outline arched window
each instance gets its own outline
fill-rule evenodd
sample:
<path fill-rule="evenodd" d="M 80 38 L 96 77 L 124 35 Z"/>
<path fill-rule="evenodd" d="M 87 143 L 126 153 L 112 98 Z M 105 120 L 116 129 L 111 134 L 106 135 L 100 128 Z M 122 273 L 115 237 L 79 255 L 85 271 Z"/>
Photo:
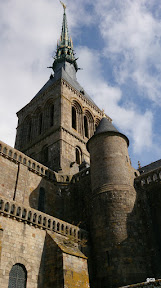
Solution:
<path fill-rule="evenodd" d="M 76 147 L 75 154 L 76 152 L 75 158 L 76 156 L 76 162 L 79 166 L 81 164 L 82 160 L 82 153 L 80 148 L 78 147 Z"/>
<path fill-rule="evenodd" d="M 97 128 L 100 122 L 101 121 L 97 118 L 95 121 L 95 132 Z"/>
<path fill-rule="evenodd" d="M 50 108 L 50 126 L 51 128 L 54 124 L 54 106 L 53 104 Z"/>
<path fill-rule="evenodd" d="M 88 121 L 86 116 L 84 116 L 84 125 L 85 137 L 89 138 L 87 137 L 89 137 L 88 130 Z"/>
<path fill-rule="evenodd" d="M 40 187 L 39 192 L 38 206 L 38 210 L 42 212 L 45 212 L 45 189 L 42 187 Z"/>
<path fill-rule="evenodd" d="M 76 110 L 73 106 L 72 108 L 72 129 L 73 127 L 76 131 L 77 128 L 76 121 Z"/>
<path fill-rule="evenodd" d="M 9 283 L 8 288 L 26 288 L 27 276 L 27 272 L 25 266 L 19 263 L 18 263 L 14 265 L 13 266 L 9 274 Z"/>
<path fill-rule="evenodd" d="M 40 113 L 39 118 L 39 134 L 43 133 L 42 132 L 42 121 L 43 117 L 42 119 L 42 113 Z"/>

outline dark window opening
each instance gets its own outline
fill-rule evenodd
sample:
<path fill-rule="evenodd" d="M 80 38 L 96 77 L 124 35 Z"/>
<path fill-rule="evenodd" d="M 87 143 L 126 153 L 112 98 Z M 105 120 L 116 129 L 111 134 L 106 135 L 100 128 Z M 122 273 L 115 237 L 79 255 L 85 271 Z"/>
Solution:
<path fill-rule="evenodd" d="M 43 162 L 44 164 L 48 162 L 48 147 L 47 146 L 43 148 Z"/>
<path fill-rule="evenodd" d="M 84 116 L 84 123 L 85 137 L 89 138 L 88 137 L 88 123 L 87 118 L 88 117 Z"/>
<path fill-rule="evenodd" d="M 50 126 L 51 128 L 54 124 L 54 106 L 53 104 L 50 108 Z"/>
<path fill-rule="evenodd" d="M 21 264 L 18 263 L 14 265 L 13 266 L 9 274 L 9 283 L 8 288 L 26 288 L 27 276 L 27 272 L 25 266 Z"/>
<path fill-rule="evenodd" d="M 38 206 L 38 210 L 42 212 L 45 212 L 45 189 L 42 187 L 40 187 L 39 192 Z"/>
<path fill-rule="evenodd" d="M 74 107 L 72 107 L 72 129 L 73 127 L 76 131 L 76 111 Z"/>
<path fill-rule="evenodd" d="M 76 162 L 79 166 L 81 163 L 81 150 L 80 149 L 76 147 Z"/>
<path fill-rule="evenodd" d="M 106 251 L 107 259 L 107 263 L 109 267 L 111 265 L 111 261 L 109 251 Z"/>
<path fill-rule="evenodd" d="M 39 116 L 39 134 L 43 133 L 42 132 L 42 112 Z"/>

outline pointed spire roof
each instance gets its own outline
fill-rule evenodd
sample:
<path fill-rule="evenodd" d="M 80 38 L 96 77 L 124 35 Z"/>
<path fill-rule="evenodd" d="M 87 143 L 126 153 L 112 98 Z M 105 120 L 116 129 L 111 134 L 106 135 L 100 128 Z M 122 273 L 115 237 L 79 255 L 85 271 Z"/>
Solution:
<path fill-rule="evenodd" d="M 65 4 L 60 1 L 64 9 L 63 19 L 62 28 L 60 39 L 57 43 L 57 49 L 56 54 L 54 58 L 55 59 L 53 64 L 52 69 L 55 71 L 58 63 L 61 63 L 66 61 L 72 64 L 73 64 L 74 68 L 77 73 L 78 67 L 76 62 L 76 58 L 74 56 L 73 44 L 72 39 L 73 38 L 69 37 L 68 29 L 66 12 L 66 8 Z"/>

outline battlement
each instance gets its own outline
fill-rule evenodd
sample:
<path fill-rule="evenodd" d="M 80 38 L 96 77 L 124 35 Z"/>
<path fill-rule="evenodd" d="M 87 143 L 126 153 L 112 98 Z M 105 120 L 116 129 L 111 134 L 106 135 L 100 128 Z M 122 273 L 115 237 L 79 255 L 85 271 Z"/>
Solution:
<path fill-rule="evenodd" d="M 20 222 L 24 222 L 24 223 L 39 229 L 49 230 L 62 235 L 65 236 L 71 236 L 75 241 L 79 242 L 83 239 L 87 239 L 87 233 L 85 230 L 81 229 L 77 226 L 73 225 L 44 213 L 30 207 L 23 206 L 16 202 L 0 197 L 0 215 L 6 217 L 11 218 Z"/>

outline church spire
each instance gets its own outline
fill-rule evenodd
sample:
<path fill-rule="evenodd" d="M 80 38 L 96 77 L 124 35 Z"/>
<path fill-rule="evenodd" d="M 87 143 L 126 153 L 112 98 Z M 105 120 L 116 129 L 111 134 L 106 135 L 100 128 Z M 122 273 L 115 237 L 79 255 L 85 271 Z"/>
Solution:
<path fill-rule="evenodd" d="M 54 62 L 52 67 L 55 72 L 56 67 L 58 63 L 61 63 L 66 61 L 74 65 L 75 70 L 76 70 L 77 72 L 78 68 L 75 57 L 74 56 L 73 43 L 71 37 L 69 37 L 68 30 L 67 19 L 66 12 L 66 8 L 65 4 L 60 1 L 64 9 L 63 19 L 62 28 L 60 39 L 57 43 L 57 49 Z"/>

